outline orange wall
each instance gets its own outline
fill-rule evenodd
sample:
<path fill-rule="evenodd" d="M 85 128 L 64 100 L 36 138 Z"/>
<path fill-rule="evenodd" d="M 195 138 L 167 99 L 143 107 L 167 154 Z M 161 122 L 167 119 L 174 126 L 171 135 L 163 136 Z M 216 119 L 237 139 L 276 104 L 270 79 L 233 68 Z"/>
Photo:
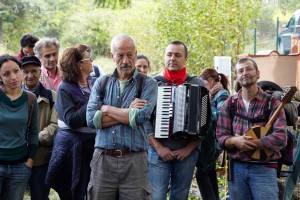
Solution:
<path fill-rule="evenodd" d="M 300 89 L 300 54 L 281 55 L 276 51 L 271 51 L 271 52 L 267 54 L 261 55 L 256 54 L 256 55 L 252 54 L 242 55 L 238 57 L 250 57 L 257 62 L 259 70 L 260 70 L 260 77 L 259 81 L 267 80 L 270 81 L 274 82 L 280 86 L 284 87 L 285 86 L 297 86 L 298 89 Z"/>

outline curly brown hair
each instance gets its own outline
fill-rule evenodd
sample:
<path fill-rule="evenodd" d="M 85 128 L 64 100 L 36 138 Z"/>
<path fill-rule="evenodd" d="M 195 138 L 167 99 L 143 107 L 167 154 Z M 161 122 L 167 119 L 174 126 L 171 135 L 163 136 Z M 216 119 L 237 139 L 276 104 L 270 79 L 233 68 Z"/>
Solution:
<path fill-rule="evenodd" d="M 64 50 L 60 61 L 60 68 L 62 72 L 61 78 L 64 80 L 72 82 L 77 82 L 81 75 L 81 71 L 79 67 L 79 62 L 83 59 L 83 55 L 86 50 L 89 54 L 91 54 L 91 50 L 90 47 L 84 44 L 80 44 L 75 47 L 69 47 Z"/>

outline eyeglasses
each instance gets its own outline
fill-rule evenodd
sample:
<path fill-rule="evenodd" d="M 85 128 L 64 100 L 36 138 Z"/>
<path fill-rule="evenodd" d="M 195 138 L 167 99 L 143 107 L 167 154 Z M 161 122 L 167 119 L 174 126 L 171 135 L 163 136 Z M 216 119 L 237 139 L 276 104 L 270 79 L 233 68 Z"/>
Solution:
<path fill-rule="evenodd" d="M 80 60 L 80 62 L 87 61 L 88 60 L 92 62 L 93 62 L 93 59 L 90 57 Z"/>
<path fill-rule="evenodd" d="M 35 75 L 36 75 L 41 71 L 37 69 L 33 69 L 31 70 L 23 70 L 23 74 L 26 76 L 30 74 Z"/>

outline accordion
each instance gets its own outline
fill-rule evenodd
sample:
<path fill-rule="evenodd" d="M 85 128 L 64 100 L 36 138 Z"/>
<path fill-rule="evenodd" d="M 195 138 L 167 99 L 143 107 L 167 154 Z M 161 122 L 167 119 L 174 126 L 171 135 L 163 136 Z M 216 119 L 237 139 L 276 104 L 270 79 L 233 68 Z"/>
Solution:
<path fill-rule="evenodd" d="M 188 84 L 184 84 L 179 86 L 158 86 L 158 93 L 156 109 L 155 132 L 155 138 L 168 138 L 173 135 L 180 134 L 184 133 L 184 134 L 202 137 L 207 133 L 211 115 L 210 101 L 209 96 L 209 91 L 204 87 L 198 85 Z"/>

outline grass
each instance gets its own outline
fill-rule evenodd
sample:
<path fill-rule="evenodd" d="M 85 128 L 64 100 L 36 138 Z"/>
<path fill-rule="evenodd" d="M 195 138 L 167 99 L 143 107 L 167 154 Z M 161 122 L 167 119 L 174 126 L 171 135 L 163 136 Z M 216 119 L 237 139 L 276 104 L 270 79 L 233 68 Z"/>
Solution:
<path fill-rule="evenodd" d="M 51 188 L 49 196 L 49 200 L 60 200 L 60 199 L 57 193 L 52 189 Z M 30 200 L 30 194 L 28 189 L 27 188 L 25 192 L 24 199 L 22 200 Z"/>

